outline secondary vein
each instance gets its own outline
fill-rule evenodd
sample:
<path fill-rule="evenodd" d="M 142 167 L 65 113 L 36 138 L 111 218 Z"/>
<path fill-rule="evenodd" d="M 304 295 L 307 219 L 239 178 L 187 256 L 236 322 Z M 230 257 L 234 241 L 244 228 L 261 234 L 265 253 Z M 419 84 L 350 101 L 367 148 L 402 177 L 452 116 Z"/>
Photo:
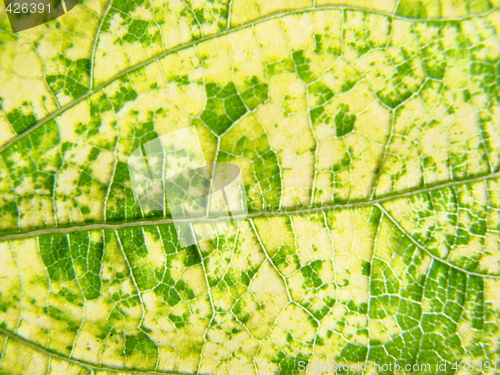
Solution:
<path fill-rule="evenodd" d="M 471 14 L 463 17 L 449 18 L 434 18 L 430 19 L 420 18 L 413 18 L 402 16 L 388 12 L 377 10 L 373 10 L 361 7 L 336 5 L 327 5 L 318 7 L 308 7 L 276 13 L 240 25 L 223 31 L 184 43 L 151 57 L 120 72 L 106 81 L 90 89 L 84 94 L 56 110 L 46 117 L 36 123 L 31 127 L 12 138 L 0 146 L 0 154 L 19 140 L 30 134 L 37 129 L 60 115 L 66 111 L 122 77 L 166 56 L 194 46 L 209 40 L 215 39 L 253 26 L 267 21 L 297 14 L 333 10 L 347 10 L 368 12 L 385 16 L 396 19 L 400 19 L 415 22 L 454 22 L 472 18 L 483 17 L 497 10 L 496 7 L 484 12 Z"/>

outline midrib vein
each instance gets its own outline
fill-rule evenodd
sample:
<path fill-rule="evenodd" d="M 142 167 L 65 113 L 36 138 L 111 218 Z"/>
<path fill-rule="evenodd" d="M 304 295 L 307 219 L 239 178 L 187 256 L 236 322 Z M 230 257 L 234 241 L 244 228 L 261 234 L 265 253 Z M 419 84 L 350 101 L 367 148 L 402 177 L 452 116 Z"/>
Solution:
<path fill-rule="evenodd" d="M 453 18 L 434 18 L 430 19 L 420 18 L 413 18 L 402 16 L 388 12 L 366 8 L 353 6 L 331 5 L 314 7 L 308 7 L 271 14 L 261 18 L 231 28 L 224 31 L 206 36 L 184 43 L 151 57 L 120 72 L 108 80 L 90 89 L 84 94 L 56 110 L 45 118 L 41 120 L 25 131 L 20 133 L 0 146 L 0 154 L 4 151 L 18 141 L 63 113 L 122 77 L 164 57 L 194 46 L 209 40 L 215 39 L 247 28 L 271 20 L 302 13 L 332 10 L 347 10 L 367 12 L 386 16 L 391 18 L 405 20 L 413 22 L 453 22 L 465 20 L 471 18 L 483 17 L 498 10 L 495 7 L 485 12 L 470 14 L 466 16 Z"/>
<path fill-rule="evenodd" d="M 496 172 L 490 174 L 479 176 L 472 178 L 455 181 L 451 181 L 446 183 L 408 191 L 397 194 L 393 194 L 370 200 L 363 200 L 355 202 L 324 205 L 316 207 L 303 208 L 299 209 L 284 209 L 280 211 L 268 211 L 254 212 L 244 216 L 222 216 L 214 218 L 199 217 L 201 218 L 178 219 L 174 220 L 170 218 L 158 219 L 148 219 L 119 223 L 99 223 L 76 225 L 67 227 L 51 228 L 35 230 L 18 233 L 5 234 L 0 236 L 0 241 L 16 240 L 49 234 L 65 234 L 69 233 L 96 230 L 116 230 L 124 228 L 136 227 L 153 226 L 178 223 L 190 224 L 203 223 L 214 223 L 257 218 L 309 214 L 332 210 L 337 210 L 360 207 L 375 206 L 386 202 L 427 193 L 450 187 L 463 185 L 490 180 L 500 177 L 500 172 Z"/>

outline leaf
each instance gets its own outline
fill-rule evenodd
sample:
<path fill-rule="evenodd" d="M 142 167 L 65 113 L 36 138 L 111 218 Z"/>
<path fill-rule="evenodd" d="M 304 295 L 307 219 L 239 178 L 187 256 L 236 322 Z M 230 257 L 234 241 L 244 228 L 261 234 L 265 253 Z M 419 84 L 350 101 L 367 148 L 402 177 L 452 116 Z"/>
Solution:
<path fill-rule="evenodd" d="M 1 13 L 0 112 L 0 258 L 1 372 L 10 374 L 79 373 L 295 374 L 308 365 L 310 373 L 322 372 L 329 363 L 400 365 L 434 365 L 421 373 L 443 374 L 435 365 L 445 363 L 447 373 L 455 373 L 454 362 L 494 364 L 498 361 L 500 263 L 499 132 L 499 13 L 496 2 L 476 1 L 337 2 L 237 0 L 149 2 L 117 0 L 84 2 L 61 19 L 15 35 L 9 32 L 5 12 Z M 191 125 L 196 127 L 208 162 L 234 163 L 242 169 L 250 216 L 233 224 L 235 232 L 182 249 L 168 211 L 141 211 L 134 199 L 127 167 L 128 156 L 137 148 L 160 135 Z M 474 365 L 473 374 L 486 372 Z"/>

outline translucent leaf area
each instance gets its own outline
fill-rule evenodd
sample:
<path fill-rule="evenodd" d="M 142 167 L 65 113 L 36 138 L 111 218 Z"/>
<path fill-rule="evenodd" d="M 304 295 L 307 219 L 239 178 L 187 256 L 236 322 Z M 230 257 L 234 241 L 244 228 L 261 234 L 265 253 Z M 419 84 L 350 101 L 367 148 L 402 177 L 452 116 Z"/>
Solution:
<path fill-rule="evenodd" d="M 498 374 L 500 362 L 500 1 L 494 0 L 85 0 L 65 15 L 43 25 L 13 34 L 3 4 L 0 16 L 0 374 L 259 374 L 331 374 L 313 365 L 335 362 L 412 365 L 447 364 L 447 370 L 397 371 L 370 369 L 349 374 Z M 229 163 L 239 167 L 246 194 L 248 217 L 226 223 L 234 228 L 213 238 L 182 248 L 169 210 L 144 210 L 135 200 L 127 162 L 131 154 L 159 136 L 194 125 L 207 163 Z M 491 369 L 452 369 L 454 362 L 491 363 Z"/>

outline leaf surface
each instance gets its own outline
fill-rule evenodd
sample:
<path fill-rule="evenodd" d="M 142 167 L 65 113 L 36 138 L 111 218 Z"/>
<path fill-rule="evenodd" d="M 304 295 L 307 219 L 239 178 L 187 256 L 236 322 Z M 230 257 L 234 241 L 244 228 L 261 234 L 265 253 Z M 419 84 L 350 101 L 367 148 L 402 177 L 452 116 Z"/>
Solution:
<path fill-rule="evenodd" d="M 425 364 L 447 362 L 449 371 L 454 361 L 498 361 L 500 268 L 499 241 L 500 220 L 499 13 L 494 2 L 409 2 L 267 1 L 151 2 L 84 2 L 63 18 L 19 34 L 11 35 L 2 12 L 0 88 L 0 260 L 1 370 L 10 374 L 108 373 L 296 374 L 301 366 L 330 363 Z M 134 199 L 127 167 L 128 156 L 137 148 L 160 135 L 191 125 L 196 127 L 208 162 L 234 163 L 241 168 L 248 200 L 249 218 L 235 222 L 235 232 L 185 248 L 180 247 L 169 211 L 141 211 Z"/>

